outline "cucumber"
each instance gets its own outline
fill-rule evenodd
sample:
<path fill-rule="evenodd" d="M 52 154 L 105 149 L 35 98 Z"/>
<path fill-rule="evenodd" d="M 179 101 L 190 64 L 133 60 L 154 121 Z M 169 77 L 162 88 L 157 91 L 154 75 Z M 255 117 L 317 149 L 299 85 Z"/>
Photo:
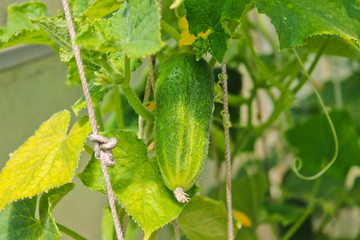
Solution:
<path fill-rule="evenodd" d="M 162 64 L 160 73 L 156 83 L 155 106 L 155 144 L 157 159 L 162 177 L 167 187 L 175 193 L 175 196 L 179 202 L 185 202 L 189 200 L 185 192 L 191 188 L 199 177 L 207 154 L 209 141 L 210 129 L 210 123 L 213 111 L 214 93 L 214 78 L 211 70 L 206 61 L 202 59 L 197 62 L 195 55 L 189 54 L 181 54 L 170 57 Z"/>

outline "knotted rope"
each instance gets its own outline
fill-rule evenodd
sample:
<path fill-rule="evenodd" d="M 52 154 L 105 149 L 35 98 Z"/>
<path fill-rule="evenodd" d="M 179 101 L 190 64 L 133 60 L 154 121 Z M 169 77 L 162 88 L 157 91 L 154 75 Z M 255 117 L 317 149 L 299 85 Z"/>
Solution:
<path fill-rule="evenodd" d="M 117 142 L 117 138 L 113 138 L 109 139 L 105 137 L 100 135 L 90 134 L 89 139 L 95 143 L 94 150 L 95 148 L 95 157 L 100 160 L 105 162 L 107 166 L 111 167 L 115 166 L 115 160 L 113 156 L 112 149 L 116 147 Z"/>
<path fill-rule="evenodd" d="M 79 47 L 75 45 L 75 32 L 70 11 L 68 1 L 66 0 L 62 0 L 62 2 L 65 14 L 72 45 L 73 50 L 76 62 L 78 67 L 81 83 L 83 90 L 87 106 L 89 117 L 93 133 L 88 138 L 95 143 L 94 149 L 95 153 L 95 157 L 100 161 L 107 188 L 108 196 L 109 203 L 116 231 L 117 237 L 120 240 L 124 240 L 123 235 L 117 213 L 115 203 L 115 195 L 112 188 L 109 175 L 107 170 L 107 166 L 112 167 L 115 165 L 115 160 L 113 156 L 112 150 L 116 145 L 116 139 L 114 138 L 109 139 L 98 134 L 97 123 L 93 106 L 87 83 L 85 75 L 83 63 L 82 61 Z"/>

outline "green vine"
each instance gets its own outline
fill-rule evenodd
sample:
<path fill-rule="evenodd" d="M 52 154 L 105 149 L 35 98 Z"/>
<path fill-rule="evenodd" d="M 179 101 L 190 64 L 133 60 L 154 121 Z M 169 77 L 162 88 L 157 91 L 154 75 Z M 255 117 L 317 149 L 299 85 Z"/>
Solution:
<path fill-rule="evenodd" d="M 314 91 L 322 109 L 324 112 L 331 129 L 334 141 L 335 147 L 334 154 L 330 162 L 321 170 L 318 173 L 311 176 L 306 176 L 302 175 L 299 171 L 302 167 L 302 162 L 301 158 L 297 157 L 293 163 L 292 168 L 295 174 L 300 178 L 304 180 L 313 180 L 320 177 L 321 176 L 333 165 L 337 158 L 338 154 L 338 140 L 335 128 L 332 121 L 330 117 L 327 109 L 323 101 L 312 80 L 310 76 L 306 70 L 296 50 L 293 47 L 293 51 L 297 58 L 304 71 L 307 78 L 311 84 L 312 87 Z"/>

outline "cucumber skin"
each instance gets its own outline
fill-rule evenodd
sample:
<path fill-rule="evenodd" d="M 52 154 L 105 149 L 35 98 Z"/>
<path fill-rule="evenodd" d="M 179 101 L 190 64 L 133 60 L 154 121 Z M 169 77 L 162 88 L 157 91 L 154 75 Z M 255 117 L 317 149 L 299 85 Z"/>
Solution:
<path fill-rule="evenodd" d="M 180 186 L 185 192 L 193 186 L 200 175 L 208 150 L 211 118 L 213 110 L 214 94 L 214 78 L 211 70 L 206 61 L 202 59 L 197 62 L 194 55 L 190 54 L 179 54 L 171 57 L 163 63 L 159 76 L 156 83 L 155 109 L 156 113 L 155 118 L 155 142 L 157 159 L 163 180 L 168 188 L 173 191 Z"/>

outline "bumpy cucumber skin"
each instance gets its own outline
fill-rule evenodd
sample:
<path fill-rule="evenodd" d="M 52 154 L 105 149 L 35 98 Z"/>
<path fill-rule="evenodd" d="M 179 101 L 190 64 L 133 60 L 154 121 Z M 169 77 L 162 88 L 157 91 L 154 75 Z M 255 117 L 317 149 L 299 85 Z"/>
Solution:
<path fill-rule="evenodd" d="M 156 153 L 163 180 L 168 188 L 173 191 L 180 186 L 185 192 L 191 188 L 199 177 L 208 151 L 209 138 L 210 132 L 210 123 L 213 110 L 214 92 L 214 78 L 211 70 L 206 61 L 202 59 L 197 62 L 194 55 L 190 54 L 179 54 L 171 57 L 163 63 L 159 76 L 156 83 L 156 94 L 155 139 Z"/>

